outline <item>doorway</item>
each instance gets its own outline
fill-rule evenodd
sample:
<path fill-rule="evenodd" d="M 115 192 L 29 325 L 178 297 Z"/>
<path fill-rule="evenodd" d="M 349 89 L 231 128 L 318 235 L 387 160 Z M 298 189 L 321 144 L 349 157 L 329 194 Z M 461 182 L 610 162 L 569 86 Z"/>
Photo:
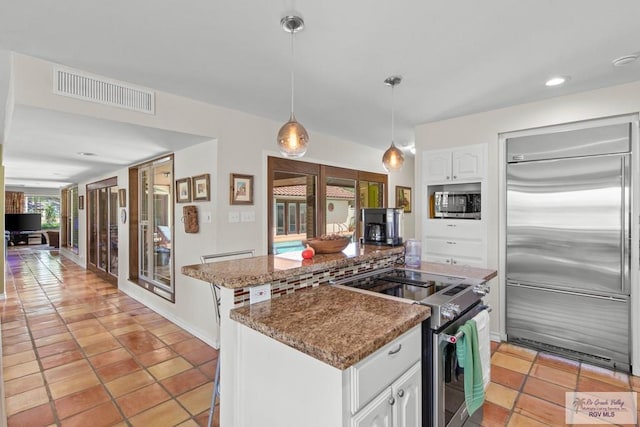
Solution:
<path fill-rule="evenodd" d="M 95 272 L 111 283 L 117 286 L 118 268 L 118 197 L 117 178 L 113 177 L 105 180 L 93 183 L 87 185 L 88 205 L 88 269 Z"/>

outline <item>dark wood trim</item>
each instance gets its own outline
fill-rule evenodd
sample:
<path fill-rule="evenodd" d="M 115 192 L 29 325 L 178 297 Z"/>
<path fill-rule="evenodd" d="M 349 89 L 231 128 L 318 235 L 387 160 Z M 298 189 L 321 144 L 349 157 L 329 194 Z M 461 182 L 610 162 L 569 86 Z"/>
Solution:
<path fill-rule="evenodd" d="M 129 250 L 129 281 L 138 282 L 138 265 L 139 267 L 138 240 L 139 208 L 138 201 L 138 167 L 131 167 L 129 170 L 129 191 L 128 212 Z"/>
<path fill-rule="evenodd" d="M 86 189 L 87 189 L 87 193 L 91 190 L 101 189 L 101 188 L 117 186 L 117 177 L 111 177 L 106 179 L 87 184 Z"/>

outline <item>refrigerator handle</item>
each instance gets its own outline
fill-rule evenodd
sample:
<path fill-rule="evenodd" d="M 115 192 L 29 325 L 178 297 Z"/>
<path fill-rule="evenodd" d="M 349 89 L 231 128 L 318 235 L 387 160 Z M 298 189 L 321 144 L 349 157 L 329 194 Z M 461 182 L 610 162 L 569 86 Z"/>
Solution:
<path fill-rule="evenodd" d="M 621 207 L 621 257 L 620 261 L 621 271 L 621 292 L 625 294 L 629 294 L 628 286 L 630 270 L 630 236 L 628 235 L 630 231 L 630 208 L 629 197 L 630 193 L 629 184 L 630 179 L 629 175 L 630 171 L 629 164 L 629 156 L 627 155 L 621 157 L 621 183 L 622 189 L 621 194 L 622 200 Z"/>

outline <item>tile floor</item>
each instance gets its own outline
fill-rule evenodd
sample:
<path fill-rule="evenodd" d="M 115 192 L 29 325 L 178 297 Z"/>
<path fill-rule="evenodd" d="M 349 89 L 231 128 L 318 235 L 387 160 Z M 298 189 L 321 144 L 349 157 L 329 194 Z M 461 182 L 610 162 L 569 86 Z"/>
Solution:
<path fill-rule="evenodd" d="M 53 425 L 68 426 L 206 426 L 218 351 L 121 292 L 111 285 L 53 251 L 21 247 L 9 249 L 6 300 L 0 300 L 0 319 L 2 327 L 2 352 L 6 414 L 9 426 L 27 426 L 32 427 Z"/>
<path fill-rule="evenodd" d="M 485 426 L 531 427 L 542 426 L 565 426 L 565 393 L 570 391 L 599 392 L 633 391 L 640 392 L 640 378 L 541 352 L 504 343 L 492 342 L 492 351 L 491 382 L 486 392 L 482 413 L 475 414 L 464 426 L 468 427 Z"/>
<path fill-rule="evenodd" d="M 162 426 L 206 426 L 217 355 L 217 351 L 126 295 L 98 277 L 52 251 L 36 247 L 10 248 L 8 255 L 8 275 L 5 300 L 0 300 L 0 320 L 2 328 L 2 352 L 6 412 L 9 426 Z M 505 343 L 492 343 L 492 381 L 487 391 L 483 411 L 467 422 L 466 426 L 564 426 L 564 393 L 571 390 L 586 391 L 640 391 L 640 378 L 572 361 Z"/>

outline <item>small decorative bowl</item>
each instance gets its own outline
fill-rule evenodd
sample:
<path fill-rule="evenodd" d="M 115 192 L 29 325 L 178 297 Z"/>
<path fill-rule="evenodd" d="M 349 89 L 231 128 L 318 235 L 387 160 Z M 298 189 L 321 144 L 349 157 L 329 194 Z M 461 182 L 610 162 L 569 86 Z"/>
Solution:
<path fill-rule="evenodd" d="M 303 244 L 307 244 L 313 248 L 317 254 L 325 254 L 336 253 L 340 252 L 346 248 L 350 242 L 350 237 L 342 237 L 344 238 L 326 240 L 314 239 L 310 239 L 302 242 Z"/>

